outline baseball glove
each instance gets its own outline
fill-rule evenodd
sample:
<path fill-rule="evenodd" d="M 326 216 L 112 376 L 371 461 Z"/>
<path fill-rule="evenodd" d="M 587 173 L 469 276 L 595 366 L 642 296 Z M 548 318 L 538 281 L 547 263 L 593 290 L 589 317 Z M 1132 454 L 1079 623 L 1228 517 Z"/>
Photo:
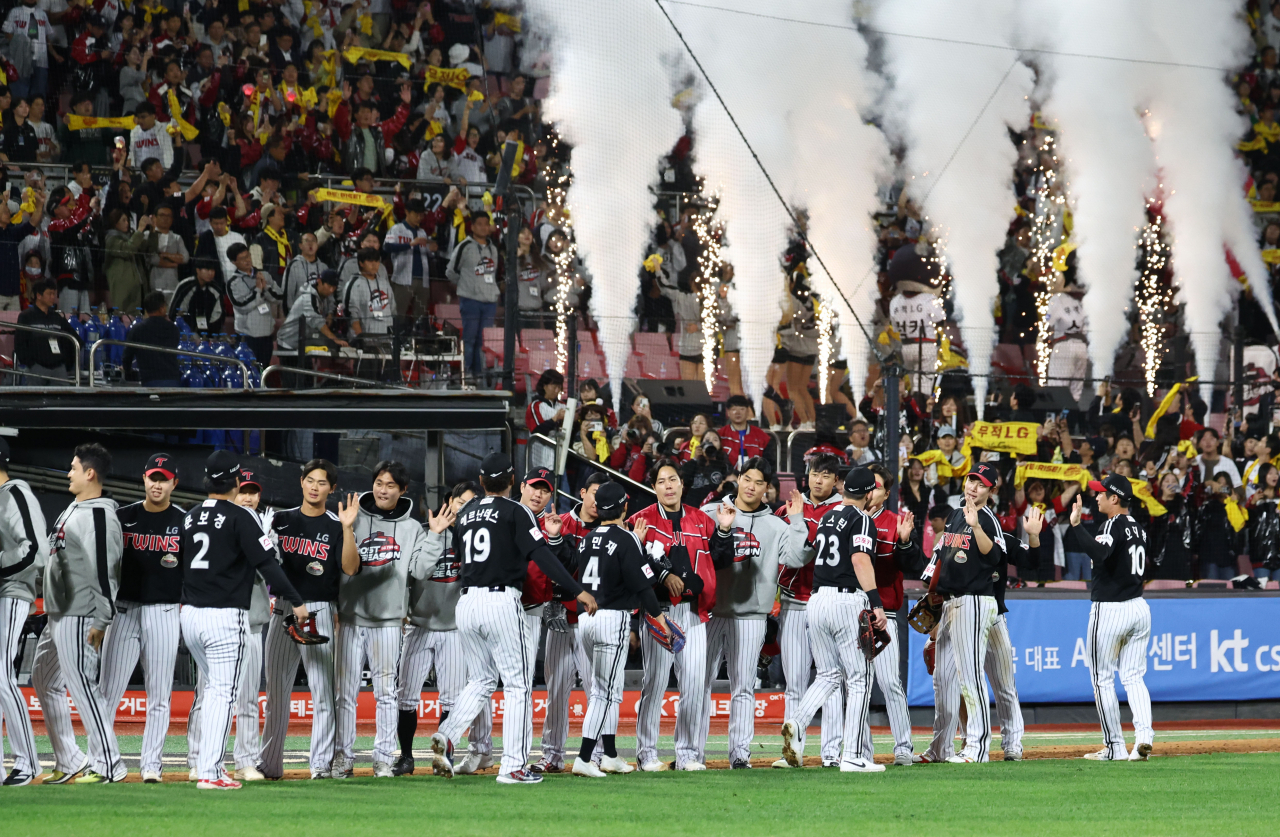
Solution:
<path fill-rule="evenodd" d="M 562 602 L 553 601 L 546 604 L 543 614 L 542 621 L 549 630 L 559 633 L 568 633 L 568 628 L 566 607 Z"/>
<path fill-rule="evenodd" d="M 284 626 L 287 635 L 296 643 L 302 645 L 314 645 L 328 643 L 330 638 L 320 634 L 315 623 L 315 614 L 310 615 L 307 619 L 300 622 L 294 614 L 290 613 L 285 617 Z"/>
<path fill-rule="evenodd" d="M 891 638 L 886 630 L 875 628 L 873 624 L 874 614 L 871 609 L 864 609 L 859 616 L 859 624 L 858 643 L 861 650 L 869 661 L 873 659 L 890 644 Z"/>
<path fill-rule="evenodd" d="M 679 653 L 685 645 L 685 636 L 677 624 L 668 619 L 667 624 L 671 631 L 670 637 L 665 633 L 659 623 L 647 614 L 644 614 L 645 625 L 652 636 L 661 646 L 672 653 Z"/>
<path fill-rule="evenodd" d="M 923 634 L 929 634 L 940 620 L 943 600 L 942 596 L 932 593 L 928 593 L 922 597 L 912 609 L 908 617 L 908 623 L 916 631 Z"/>
<path fill-rule="evenodd" d="M 922 652 L 924 661 L 928 674 L 933 675 L 935 668 L 936 644 L 931 637 L 923 647 Z"/>

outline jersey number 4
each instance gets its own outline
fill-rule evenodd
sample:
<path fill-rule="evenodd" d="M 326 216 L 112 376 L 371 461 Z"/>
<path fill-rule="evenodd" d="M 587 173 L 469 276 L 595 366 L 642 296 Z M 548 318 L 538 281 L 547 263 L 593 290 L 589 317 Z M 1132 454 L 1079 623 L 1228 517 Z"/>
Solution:
<path fill-rule="evenodd" d="M 490 532 L 486 529 L 467 530 L 463 536 L 465 561 L 469 563 L 474 562 L 483 562 L 487 560 L 490 554 Z"/>
<path fill-rule="evenodd" d="M 1145 547 L 1141 545 L 1136 544 L 1129 546 L 1129 552 L 1131 559 L 1131 571 L 1134 576 L 1143 576 L 1145 573 L 1145 564 L 1146 558 Z"/>
<path fill-rule="evenodd" d="M 582 581 L 584 585 L 589 585 L 593 591 L 597 591 L 601 580 L 598 570 L 598 556 L 592 556 L 588 562 L 583 572 Z"/>
<path fill-rule="evenodd" d="M 819 534 L 815 540 L 815 566 L 820 566 L 824 564 L 824 560 L 827 565 L 834 567 L 839 565 L 840 559 L 838 541 L 837 536 L 833 535 Z"/>

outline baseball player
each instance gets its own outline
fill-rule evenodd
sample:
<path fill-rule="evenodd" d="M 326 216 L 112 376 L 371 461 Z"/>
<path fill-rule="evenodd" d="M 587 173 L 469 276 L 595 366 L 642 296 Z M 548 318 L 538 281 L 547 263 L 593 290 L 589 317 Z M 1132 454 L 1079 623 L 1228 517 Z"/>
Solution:
<path fill-rule="evenodd" d="M 520 503 L 530 509 L 546 539 L 548 548 L 567 566 L 572 564 L 574 552 L 571 544 L 567 544 L 562 536 L 563 517 L 556 512 L 550 502 L 554 495 L 554 472 L 544 467 L 531 469 L 520 485 Z M 530 645 L 526 657 L 529 668 L 529 683 L 533 682 L 536 659 L 546 605 L 554 599 L 554 585 L 536 563 L 531 562 L 522 588 L 522 604 L 529 629 L 525 636 Z"/>
<path fill-rule="evenodd" d="M 270 601 L 267 585 L 260 573 L 254 579 L 247 619 L 248 630 L 237 688 L 235 705 L 236 733 L 233 754 L 235 768 L 233 779 L 240 781 L 260 781 L 266 778 L 257 767 L 262 752 L 259 723 L 259 688 L 262 682 L 263 660 L 263 630 L 270 617 Z M 200 781 L 199 762 L 202 726 L 200 716 L 205 694 L 203 681 L 198 676 L 196 694 L 188 719 L 188 749 L 189 781 Z M 253 471 L 241 468 L 238 475 L 239 486 L 234 499 L 235 504 L 253 510 L 265 534 L 269 534 L 273 511 L 269 509 L 264 516 L 258 513 L 262 489 Z"/>
<path fill-rule="evenodd" d="M 788 521 L 777 517 L 763 501 L 774 469 L 764 457 L 751 457 L 740 471 L 737 494 L 733 501 L 705 506 L 703 512 L 716 514 L 719 531 L 732 536 L 734 557 L 722 567 L 717 565 L 717 599 L 707 630 L 707 663 L 704 676 L 704 706 L 710 706 L 712 683 L 722 659 L 726 660 L 730 691 L 729 756 L 732 769 L 750 769 L 750 748 L 754 735 L 756 670 L 765 635 L 766 621 L 777 595 L 779 565 L 802 566 L 809 530 L 803 515 L 803 497 L 795 491 L 787 507 Z M 698 761 L 705 763 L 705 747 L 710 724 L 709 711 L 699 714 Z"/>
<path fill-rule="evenodd" d="M 1005 761 L 1020 761 L 1022 757 L 1022 740 L 1024 725 L 1015 679 L 1013 651 L 1007 625 L 1005 594 L 1007 586 L 1007 565 L 1002 563 L 992 587 L 999 615 L 989 632 L 984 669 L 995 697 L 996 717 L 1001 729 L 1001 743 Z M 937 625 L 925 646 L 925 660 L 934 680 L 935 702 L 934 737 L 930 747 L 920 758 L 923 763 L 945 762 L 954 755 L 955 733 L 958 719 L 963 728 L 967 720 L 959 720 L 959 686 L 953 651 L 949 646 L 945 654 L 939 655 L 936 643 Z M 1023 527 L 1028 536 L 1027 544 L 1008 533 L 1003 533 L 1006 554 L 1014 556 L 1016 566 L 1036 566 L 1040 556 L 1040 534 L 1045 524 L 1044 513 L 1032 505 L 1023 518 Z"/>
<path fill-rule="evenodd" d="M 170 701 L 180 633 L 179 606 L 182 588 L 182 523 L 186 513 L 169 500 L 178 482 L 175 460 L 165 452 L 151 455 L 144 470 L 144 500 L 118 509 L 123 541 L 115 619 L 106 635 L 102 650 L 102 688 L 106 705 L 117 708 L 141 656 L 147 696 L 146 722 L 141 746 L 140 769 L 144 783 L 161 782 L 162 755 L 170 720 Z"/>
<path fill-rule="evenodd" d="M 573 775 L 602 778 L 611 773 L 629 773 L 635 769 L 617 755 L 615 740 L 623 691 L 623 676 L 629 648 L 630 612 L 640 607 L 659 624 L 669 639 L 671 634 L 653 589 L 657 575 L 640 543 L 646 525 L 643 519 L 637 520 L 635 533 L 625 527 L 627 496 L 622 485 L 610 482 L 599 487 L 595 496 L 601 524 L 582 539 L 578 548 L 578 560 L 584 585 L 597 597 L 598 611 L 582 615 L 579 622 L 583 647 L 592 664 L 592 678 L 580 749 L 572 768 Z M 591 761 L 598 741 L 603 750 L 599 767 Z"/>
<path fill-rule="evenodd" d="M 708 623 L 717 595 L 717 568 L 733 561 L 733 538 L 726 532 L 720 532 L 715 521 L 702 510 L 680 503 L 684 487 L 676 460 L 660 459 L 649 474 L 658 502 L 633 515 L 628 522 L 634 527 L 640 519 L 647 524 L 642 542 L 655 565 L 660 566 L 659 579 L 666 591 L 658 591 L 667 620 L 678 625 L 686 637 L 684 649 L 675 654 L 660 645 L 647 631 L 639 632 L 644 674 L 637 712 L 637 764 L 642 771 L 651 772 L 666 769 L 658 757 L 657 744 L 666 691 L 673 665 L 679 688 L 679 702 L 676 707 L 674 770 L 705 771 L 698 740 L 703 707 Z"/>
<path fill-rule="evenodd" d="M 467 666 L 456 627 L 456 608 L 461 590 L 460 578 L 461 562 L 457 554 L 453 529 L 458 511 L 483 491 L 475 481 L 464 481 L 454 487 L 449 499 L 438 514 L 429 513 L 428 529 L 421 560 L 412 567 L 409 585 L 409 624 L 405 632 L 399 670 L 399 700 L 398 733 L 401 755 L 393 767 L 393 775 L 413 774 L 415 768 L 412 747 L 417 728 L 422 686 L 434 666 L 439 697 L 440 724 L 447 720 L 467 680 Z M 486 702 L 468 733 L 469 754 L 455 769 L 456 773 L 470 774 L 492 766 L 492 707 Z"/>
<path fill-rule="evenodd" d="M 241 471 L 237 455 L 223 449 L 210 455 L 205 464 L 205 487 L 209 497 L 188 512 L 183 521 L 183 587 L 180 617 L 183 639 L 197 665 L 202 684 L 202 709 L 198 716 L 197 749 L 198 790 L 236 790 L 242 786 L 224 770 L 225 745 L 240 688 L 249 636 L 248 614 L 256 572 L 264 577 L 278 596 L 290 602 L 295 619 L 306 620 L 310 614 L 279 564 L 274 547 L 255 511 L 235 503 Z"/>
<path fill-rule="evenodd" d="M 813 659 L 808 629 L 807 607 L 812 591 L 813 563 L 798 568 L 780 567 L 778 578 L 780 601 L 778 640 L 785 683 L 784 698 L 786 714 L 793 713 L 809 684 Z M 804 498 L 803 516 L 808 530 L 808 545 L 812 546 L 819 522 L 828 513 L 840 507 L 842 497 L 836 489 L 838 484 L 839 458 L 831 454 L 817 454 L 808 465 L 808 496 Z M 837 689 L 823 707 L 821 751 L 824 766 L 839 766 L 843 710 L 841 692 Z M 784 758 L 773 763 L 774 768 L 786 768 L 790 766 Z M 779 516 L 786 516 L 787 506 L 778 509 Z"/>
<path fill-rule="evenodd" d="M 805 733 L 811 718 L 844 683 L 846 698 L 841 772 L 882 772 L 886 768 L 865 757 L 866 720 L 874 671 L 858 643 L 859 616 L 865 609 L 873 609 L 873 626 L 882 630 L 888 624 L 876 585 L 872 559 L 875 549 L 875 524 L 865 512 L 876 484 L 874 476 L 866 468 L 855 468 L 845 477 L 843 506 L 822 518 L 812 551 L 787 553 L 787 565 L 796 567 L 810 560 L 814 562 L 813 590 L 808 609 L 810 637 L 818 673 L 793 713 L 789 713 L 781 728 L 783 758 L 793 767 L 802 767 Z"/>
<path fill-rule="evenodd" d="M 563 591 L 557 591 L 556 602 L 548 604 L 544 612 L 544 623 L 547 629 L 544 651 L 544 672 L 547 690 L 547 703 L 541 742 L 542 758 L 529 769 L 541 773 L 558 773 L 564 770 L 564 756 L 568 730 L 568 707 L 576 673 L 586 691 L 590 689 L 591 664 L 584 653 L 578 629 L 578 615 L 575 601 Z M 581 503 L 579 508 L 562 517 L 561 537 L 575 550 L 585 535 L 599 525 L 596 503 L 596 494 L 600 485 L 610 481 L 608 475 L 602 472 L 593 472 L 580 492 Z"/>
<path fill-rule="evenodd" d="M 934 556 L 933 573 L 937 573 L 936 592 L 951 597 L 944 602 L 938 627 L 937 652 L 954 654 L 960 690 L 967 710 L 966 745 L 963 751 L 946 759 L 950 763 L 986 762 L 989 758 L 990 730 L 989 700 L 983 675 L 989 634 L 997 619 L 998 609 L 992 586 L 1001 562 L 1007 562 L 1002 531 L 988 503 L 997 476 L 994 466 L 980 462 L 966 475 L 963 506 L 951 512 Z M 936 754 L 943 747 L 936 741 L 929 749 Z"/>
<path fill-rule="evenodd" d="M 525 768 L 532 739 L 530 666 L 527 659 L 529 623 L 519 602 L 529 560 L 533 560 L 551 580 L 574 593 L 590 614 L 596 611 L 596 600 L 580 586 L 550 549 L 530 509 L 508 499 L 515 475 L 506 453 L 492 453 L 481 464 L 481 484 L 487 496 L 474 499 L 459 512 L 455 534 L 462 553 L 462 589 L 456 612 L 458 630 L 468 662 L 468 683 L 458 698 L 454 710 L 432 737 L 433 765 L 448 776 L 453 776 L 453 746 L 492 695 L 501 676 L 504 692 L 503 756 L 497 782 L 508 784 L 530 784 L 542 781 L 542 776 Z"/>
<path fill-rule="evenodd" d="M 1078 402 L 1081 398 L 1088 365 L 1088 341 L 1087 336 L 1088 322 L 1082 307 L 1083 292 L 1076 282 L 1073 270 L 1069 272 L 1060 291 L 1051 295 L 1044 315 L 1051 329 L 1052 334 L 1046 381 L 1049 386 L 1068 386 L 1074 399 Z"/>
<path fill-rule="evenodd" d="M 1084 757 L 1093 760 L 1146 760 L 1153 748 L 1152 712 L 1149 693 L 1145 685 L 1146 654 L 1151 628 L 1150 608 L 1143 598 L 1143 577 L 1146 569 L 1147 535 L 1128 512 L 1134 498 L 1128 477 L 1111 475 L 1101 482 L 1091 481 L 1088 486 L 1097 493 L 1098 510 L 1108 518 L 1093 539 L 1081 525 L 1082 498 L 1078 496 L 1072 508 L 1067 536 L 1076 550 L 1089 554 L 1093 568 L 1092 599 L 1086 649 L 1105 747 Z M 1117 667 L 1131 708 L 1135 733 L 1134 751 L 1126 752 L 1114 680 Z"/>
<path fill-rule="evenodd" d="M 376 703 L 376 731 L 373 755 L 373 769 L 375 777 L 391 777 L 395 755 L 398 705 L 397 668 L 400 659 L 403 623 L 407 610 L 407 581 L 411 567 L 418 561 L 425 546 L 425 534 L 421 525 L 411 517 L 412 500 L 404 494 L 409 485 L 409 473 L 402 463 L 384 459 L 375 466 L 372 491 L 361 495 L 354 531 L 361 564 L 356 574 L 342 577 L 339 592 L 339 619 L 335 665 L 337 688 L 337 726 L 333 778 L 347 778 L 353 775 L 356 711 L 363 661 L 367 655 Z"/>
<path fill-rule="evenodd" d="M 912 373 L 912 390 L 931 394 L 934 384 L 938 350 L 937 328 L 947 317 L 937 295 L 937 289 L 923 283 L 908 280 L 898 282 L 896 286 L 897 292 L 890 301 L 889 317 L 902 342 L 904 362 L 912 370 L 921 370 L 919 374 Z"/>
<path fill-rule="evenodd" d="M 339 499 L 337 514 L 326 509 L 326 503 L 337 487 L 337 468 L 325 459 L 314 459 L 304 464 L 300 478 L 303 501 L 299 507 L 276 512 L 272 517 L 269 534 L 274 542 L 285 574 L 304 601 L 319 634 L 332 639 L 341 576 L 351 576 L 360 568 L 353 527 L 358 509 L 356 496 L 348 494 L 345 504 Z M 299 663 L 304 667 L 311 696 L 312 722 L 310 745 L 311 779 L 330 778 L 335 726 L 334 697 L 334 649 L 333 642 L 299 646 L 288 634 L 285 619 L 289 615 L 280 599 L 276 600 L 264 641 L 266 704 L 259 773 L 274 780 L 283 777 L 283 754 L 289 722 L 291 694 Z"/>
<path fill-rule="evenodd" d="M 903 568 L 919 573 L 924 562 L 921 550 L 911 539 L 914 529 L 914 516 L 908 511 L 898 515 L 884 508 L 895 480 L 892 474 L 878 463 L 868 466 L 877 482 L 867 509 L 876 527 L 876 549 L 872 560 L 877 588 L 886 613 L 896 613 L 903 605 Z M 892 642 L 872 660 L 875 678 L 884 696 L 894 742 L 894 764 L 908 767 L 923 760 L 913 753 L 910 716 L 900 676 L 899 665 L 897 619 L 889 619 L 886 628 Z M 864 760 L 873 761 L 874 747 L 869 726 L 864 731 Z"/>
<path fill-rule="evenodd" d="M 100 652 L 105 633 L 115 615 L 114 603 L 119 576 L 122 541 L 115 501 L 104 495 L 101 480 L 110 472 L 111 456 L 102 445 L 94 443 L 77 446 L 68 476 L 74 500 L 56 521 L 50 539 L 50 553 L 43 580 L 43 602 L 49 621 L 38 642 L 32 673 L 33 684 L 44 712 L 45 722 L 55 755 L 55 770 L 43 783 L 64 784 L 83 771 L 76 784 L 92 784 L 122 781 L 128 773 L 119 753 L 113 729 L 115 707 L 107 703 L 100 685 Z M 89 745 L 88 757 L 78 748 L 65 695 L 69 691 L 85 728 Z"/>
<path fill-rule="evenodd" d="M 33 729 L 24 698 L 18 687 L 13 663 L 17 656 L 23 626 L 35 597 L 38 575 L 43 571 L 46 559 L 45 518 L 34 492 L 25 481 L 8 477 L 10 450 L 7 441 L 0 436 L 0 709 L 14 754 L 13 768 L 3 782 L 3 786 L 26 786 L 41 772 Z"/>

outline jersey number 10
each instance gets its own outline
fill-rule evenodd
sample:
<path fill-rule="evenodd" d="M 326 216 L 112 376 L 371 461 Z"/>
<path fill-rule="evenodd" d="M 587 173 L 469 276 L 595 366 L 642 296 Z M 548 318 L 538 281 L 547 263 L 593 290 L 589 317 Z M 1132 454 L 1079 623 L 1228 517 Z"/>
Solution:
<path fill-rule="evenodd" d="M 1135 544 L 1129 547 L 1129 551 L 1131 559 L 1131 571 L 1134 576 L 1143 576 L 1145 572 L 1145 565 L 1146 555 L 1144 546 Z"/>

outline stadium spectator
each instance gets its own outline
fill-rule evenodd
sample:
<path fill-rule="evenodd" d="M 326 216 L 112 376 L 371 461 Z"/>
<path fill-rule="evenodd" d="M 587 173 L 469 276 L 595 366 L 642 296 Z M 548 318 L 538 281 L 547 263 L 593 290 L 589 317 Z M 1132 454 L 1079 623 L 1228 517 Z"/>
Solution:
<path fill-rule="evenodd" d="M 134 345 L 175 349 L 179 348 L 181 333 L 167 315 L 166 295 L 161 291 L 153 290 L 143 299 L 143 306 L 146 316 L 129 331 L 127 341 L 130 345 L 125 347 L 122 364 L 127 374 L 131 372 L 135 363 L 141 385 L 149 387 L 177 387 L 181 385 L 181 374 L 178 356 L 163 352 L 134 349 Z"/>

